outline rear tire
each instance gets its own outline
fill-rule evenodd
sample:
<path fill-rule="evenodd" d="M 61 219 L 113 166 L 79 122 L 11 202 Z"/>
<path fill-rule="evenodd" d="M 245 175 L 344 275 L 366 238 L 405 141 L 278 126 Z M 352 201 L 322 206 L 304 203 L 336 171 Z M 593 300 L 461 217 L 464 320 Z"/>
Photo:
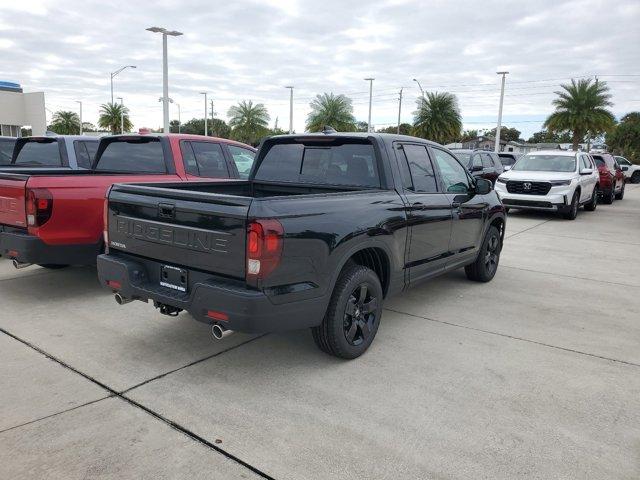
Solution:
<path fill-rule="evenodd" d="M 47 264 L 39 264 L 39 266 L 48 269 L 55 270 L 67 268 L 69 265 L 48 264 Z"/>
<path fill-rule="evenodd" d="M 632 174 L 631 179 L 631 183 L 635 184 L 640 183 L 640 171 L 636 171 Z"/>
<path fill-rule="evenodd" d="M 319 348 L 327 354 L 346 359 L 354 359 L 363 354 L 370 346 L 377 332 L 382 312 L 383 293 L 379 278 L 371 269 L 357 264 L 348 264 L 342 272 L 335 286 L 326 312 L 321 325 L 311 328 L 314 341 Z"/>
<path fill-rule="evenodd" d="M 594 188 L 591 199 L 588 203 L 584 205 L 585 210 L 588 211 L 595 211 L 597 206 L 598 198 L 598 189 Z"/>
<path fill-rule="evenodd" d="M 612 204 L 615 198 L 615 185 L 612 185 L 611 189 L 608 191 L 603 191 L 603 203 L 608 205 Z"/>
<path fill-rule="evenodd" d="M 568 210 L 563 213 L 563 218 L 569 220 L 573 220 L 577 217 L 579 205 L 579 193 L 577 190 L 572 197 L 572 201 L 570 205 Z"/>
<path fill-rule="evenodd" d="M 623 181 L 622 187 L 619 193 L 616 194 L 615 197 L 618 200 L 622 200 L 624 197 L 626 183 L 624 182 Z"/>
<path fill-rule="evenodd" d="M 465 267 L 465 272 L 468 279 L 479 282 L 487 282 L 493 279 L 498 267 L 500 254 L 502 246 L 502 242 L 499 230 L 495 226 L 491 226 L 486 235 L 476 259 L 473 263 Z"/>

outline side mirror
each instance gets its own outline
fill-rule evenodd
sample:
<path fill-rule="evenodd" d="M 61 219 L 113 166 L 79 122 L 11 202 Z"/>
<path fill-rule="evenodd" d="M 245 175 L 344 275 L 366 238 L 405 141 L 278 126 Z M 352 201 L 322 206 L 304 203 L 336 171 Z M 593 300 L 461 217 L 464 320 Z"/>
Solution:
<path fill-rule="evenodd" d="M 593 169 L 589 168 L 585 168 L 580 171 L 580 175 L 591 175 L 593 173 Z"/>
<path fill-rule="evenodd" d="M 483 169 L 483 167 L 479 165 L 474 165 L 473 167 L 472 165 L 471 171 L 474 172 L 482 171 Z"/>
<path fill-rule="evenodd" d="M 625 165 L 621 166 L 622 171 L 628 171 L 629 167 Z"/>
<path fill-rule="evenodd" d="M 481 178 L 477 178 L 475 184 L 475 193 L 481 195 L 485 195 L 491 192 L 493 186 L 491 182 L 491 181 Z"/>

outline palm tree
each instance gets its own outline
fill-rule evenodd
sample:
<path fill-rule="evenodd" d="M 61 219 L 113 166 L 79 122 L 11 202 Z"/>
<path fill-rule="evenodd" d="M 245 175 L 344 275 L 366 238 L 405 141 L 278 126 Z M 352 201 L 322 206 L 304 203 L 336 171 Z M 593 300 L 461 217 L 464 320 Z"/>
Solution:
<path fill-rule="evenodd" d="M 590 79 L 572 80 L 570 84 L 561 85 L 562 91 L 555 92 L 558 97 L 552 103 L 556 109 L 546 120 L 543 126 L 551 132 L 571 131 L 572 135 L 573 149 L 577 150 L 580 142 L 587 136 L 596 136 L 611 129 L 615 124 L 615 117 L 606 107 L 612 106 L 608 87 L 605 82 L 598 81 L 594 82 Z"/>
<path fill-rule="evenodd" d="M 416 102 L 418 109 L 413 113 L 414 117 L 414 126 L 413 131 L 414 135 L 443 144 L 453 142 L 460 138 L 462 129 L 462 122 L 456 96 L 447 92 L 426 92 L 425 97 L 419 97 Z"/>
<path fill-rule="evenodd" d="M 252 100 L 246 101 L 243 100 L 236 105 L 230 107 L 227 114 L 230 119 L 228 124 L 231 128 L 231 134 L 232 138 L 245 143 L 256 144 L 264 136 L 268 134 L 268 124 L 270 117 L 266 108 L 263 103 L 253 104 Z"/>
<path fill-rule="evenodd" d="M 117 103 L 107 103 L 100 106 L 100 114 L 98 122 L 99 127 L 109 129 L 113 135 L 121 132 L 121 128 L 122 116 L 124 116 L 123 122 L 124 130 L 125 132 L 130 131 L 133 125 L 129 118 L 129 111 L 127 107 Z"/>
<path fill-rule="evenodd" d="M 58 111 L 53 114 L 51 126 L 50 124 L 49 129 L 54 132 L 63 135 L 77 135 L 80 131 L 80 121 L 79 117 L 75 112 L 69 111 Z"/>
<path fill-rule="evenodd" d="M 312 111 L 308 114 L 307 121 L 306 130 L 310 132 L 317 132 L 322 131 L 325 126 L 331 126 L 337 131 L 356 131 L 356 121 L 353 115 L 353 108 L 351 100 L 343 94 L 335 95 L 332 93 L 324 93 L 317 95 L 310 105 Z"/>

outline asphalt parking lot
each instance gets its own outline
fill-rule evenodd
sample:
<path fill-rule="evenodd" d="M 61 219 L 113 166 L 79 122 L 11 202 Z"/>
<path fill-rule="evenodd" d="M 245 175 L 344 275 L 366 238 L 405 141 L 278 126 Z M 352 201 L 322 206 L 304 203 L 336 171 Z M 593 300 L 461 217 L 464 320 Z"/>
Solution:
<path fill-rule="evenodd" d="M 238 334 L 214 342 L 207 327 L 182 314 L 178 318 L 161 317 L 151 306 L 137 302 L 121 307 L 97 283 L 95 269 L 81 267 L 51 272 L 35 266 L 17 271 L 4 259 L 0 266 L 0 478 L 174 478 L 379 479 L 521 478 L 640 479 L 640 185 L 628 185 L 625 199 L 579 215 L 574 222 L 543 214 L 513 212 L 510 216 L 499 271 L 491 284 L 467 282 L 462 271 L 454 272 L 388 301 L 378 336 L 365 356 L 350 362 L 326 356 L 316 348 L 308 331 L 257 337 Z"/>

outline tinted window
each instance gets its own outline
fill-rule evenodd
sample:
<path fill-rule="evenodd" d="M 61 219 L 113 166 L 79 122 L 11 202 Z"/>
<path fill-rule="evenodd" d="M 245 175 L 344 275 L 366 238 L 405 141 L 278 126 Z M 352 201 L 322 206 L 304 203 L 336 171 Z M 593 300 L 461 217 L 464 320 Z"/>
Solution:
<path fill-rule="evenodd" d="M 156 140 L 141 141 L 114 141 L 109 143 L 106 147 L 97 163 L 97 170 L 105 171 L 147 173 L 166 173 L 163 150 L 160 142 Z"/>
<path fill-rule="evenodd" d="M 512 155 L 505 155 L 499 154 L 499 159 L 503 166 L 509 166 L 513 165 L 516 161 L 516 158 Z"/>
<path fill-rule="evenodd" d="M 193 150 L 200 177 L 213 177 L 228 178 L 229 175 L 225 158 L 220 144 L 207 142 L 190 142 Z"/>
<path fill-rule="evenodd" d="M 455 158 L 446 152 L 433 147 L 435 161 L 440 171 L 444 188 L 446 192 L 453 193 L 467 193 L 469 190 L 469 180 L 465 170 Z"/>
<path fill-rule="evenodd" d="M 575 156 L 559 155 L 554 155 L 550 154 L 546 155 L 534 154 L 527 154 L 519 159 L 513 167 L 512 170 L 517 171 L 541 171 L 564 172 L 572 172 L 576 170 L 576 160 Z"/>
<path fill-rule="evenodd" d="M 416 192 L 429 193 L 433 193 L 437 192 L 436 180 L 433 168 L 425 147 L 417 145 L 404 145 L 403 148 L 407 160 L 414 189 Z"/>
<path fill-rule="evenodd" d="M 16 159 L 15 164 L 41 166 L 61 166 L 62 164 L 59 147 L 57 140 L 43 142 L 27 141 L 22 147 Z"/>
<path fill-rule="evenodd" d="M 229 150 L 235 163 L 239 173 L 239 177 L 242 179 L 248 178 L 250 171 L 252 167 L 255 156 L 255 152 L 251 150 L 233 145 L 228 145 Z"/>
<path fill-rule="evenodd" d="M 372 144 L 348 143 L 341 145 L 329 145 L 299 144 L 276 144 L 269 149 L 258 168 L 255 176 L 255 180 L 265 180 L 304 183 L 380 187 L 380 183 L 377 168 L 375 153 Z"/>
<path fill-rule="evenodd" d="M 606 166 L 605 162 L 604 161 L 601 157 L 594 157 L 595 162 L 598 167 L 602 167 Z"/>
<path fill-rule="evenodd" d="M 471 166 L 471 154 L 469 153 L 458 152 L 454 152 L 455 156 L 459 159 L 462 164 L 466 166 Z"/>
<path fill-rule="evenodd" d="M 15 144 L 15 140 L 0 140 L 0 165 L 8 165 L 11 161 L 13 150 Z"/>
<path fill-rule="evenodd" d="M 98 142 L 74 141 L 74 148 L 77 162 L 79 167 L 86 168 L 90 168 L 94 159 L 97 148 Z"/>
<path fill-rule="evenodd" d="M 488 168 L 489 169 L 493 168 L 492 160 L 490 155 L 488 154 L 483 153 L 482 156 L 482 164 L 484 168 Z"/>

